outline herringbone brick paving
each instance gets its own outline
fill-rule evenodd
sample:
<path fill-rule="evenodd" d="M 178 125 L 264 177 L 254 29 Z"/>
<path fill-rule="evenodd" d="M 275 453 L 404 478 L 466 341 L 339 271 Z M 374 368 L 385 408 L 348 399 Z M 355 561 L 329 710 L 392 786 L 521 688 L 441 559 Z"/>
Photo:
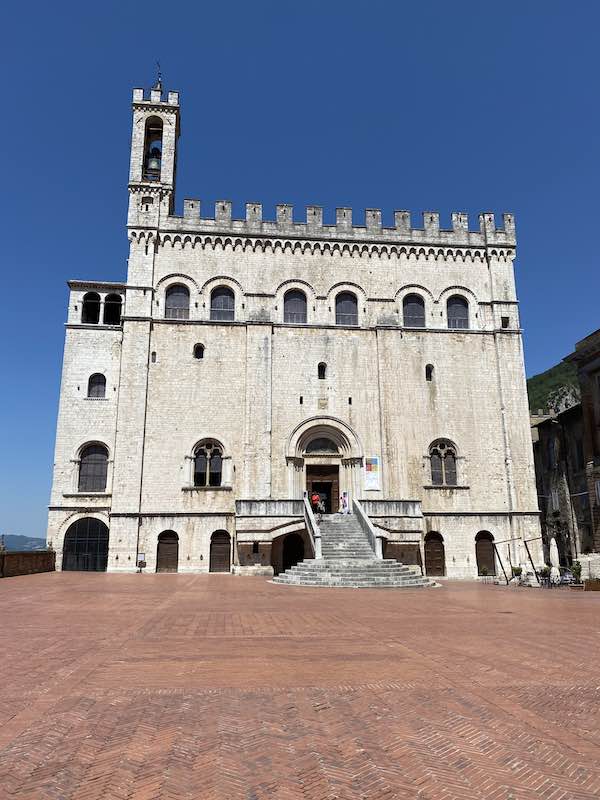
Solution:
<path fill-rule="evenodd" d="M 473 584 L 448 584 L 437 590 L 339 590 L 278 586 L 264 580 L 229 576 L 63 574 L 16 577 L 0 581 L 0 798 L 19 800 L 314 800 L 580 800 L 600 797 L 600 595 L 556 590 L 507 589 Z"/>

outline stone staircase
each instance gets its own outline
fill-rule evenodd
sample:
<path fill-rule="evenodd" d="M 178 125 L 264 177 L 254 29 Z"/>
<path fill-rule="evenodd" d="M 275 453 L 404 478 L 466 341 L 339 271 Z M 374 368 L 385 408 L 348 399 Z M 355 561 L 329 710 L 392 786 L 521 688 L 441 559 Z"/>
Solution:
<path fill-rule="evenodd" d="M 405 565 L 393 559 L 377 559 L 360 524 L 354 515 L 338 515 L 323 515 L 320 525 L 322 549 L 322 560 L 306 559 L 275 577 L 272 582 L 279 584 L 336 587 L 371 588 L 416 588 L 436 585 L 433 581 L 422 576 L 419 568 Z"/>

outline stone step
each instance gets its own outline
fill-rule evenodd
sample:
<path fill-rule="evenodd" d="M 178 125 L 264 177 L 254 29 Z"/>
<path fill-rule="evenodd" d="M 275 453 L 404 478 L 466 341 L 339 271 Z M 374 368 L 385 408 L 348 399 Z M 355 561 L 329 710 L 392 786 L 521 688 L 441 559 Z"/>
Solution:
<path fill-rule="evenodd" d="M 394 588 L 398 589 L 403 588 L 425 588 L 434 585 L 429 581 L 421 579 L 386 581 L 329 580 L 318 581 L 310 580 L 287 580 L 278 576 L 272 579 L 273 583 L 284 585 L 307 586 L 329 588 Z"/>

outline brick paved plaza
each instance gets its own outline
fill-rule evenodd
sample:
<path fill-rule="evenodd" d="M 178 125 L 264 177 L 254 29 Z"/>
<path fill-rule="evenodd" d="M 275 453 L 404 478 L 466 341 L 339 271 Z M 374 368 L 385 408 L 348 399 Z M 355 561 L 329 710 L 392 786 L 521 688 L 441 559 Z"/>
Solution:
<path fill-rule="evenodd" d="M 600 797 L 600 594 L 451 584 L 439 589 L 389 591 L 317 589 L 276 586 L 262 579 L 215 575 L 125 575 L 62 573 L 1 580 L 0 798 L 67 800 L 189 798 L 233 800 L 363 798 L 516 800 Z"/>

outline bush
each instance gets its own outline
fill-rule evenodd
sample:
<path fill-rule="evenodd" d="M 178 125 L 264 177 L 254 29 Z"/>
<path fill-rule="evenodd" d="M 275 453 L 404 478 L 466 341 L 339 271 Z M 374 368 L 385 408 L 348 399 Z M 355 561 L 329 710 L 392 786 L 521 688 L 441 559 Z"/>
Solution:
<path fill-rule="evenodd" d="M 551 568 L 550 566 L 546 565 L 541 569 L 540 568 L 539 573 L 540 577 L 547 578 L 550 576 Z"/>
<path fill-rule="evenodd" d="M 480 570 L 480 575 L 486 577 L 484 576 L 488 576 L 488 569 L 486 566 L 482 566 Z"/>
<path fill-rule="evenodd" d="M 581 579 L 582 566 L 579 561 L 574 561 L 571 566 L 571 570 L 575 579 L 577 583 L 580 583 Z"/>
<path fill-rule="evenodd" d="M 522 567 L 518 566 L 513 566 L 512 569 L 512 573 L 513 577 L 520 577 L 522 574 Z"/>

